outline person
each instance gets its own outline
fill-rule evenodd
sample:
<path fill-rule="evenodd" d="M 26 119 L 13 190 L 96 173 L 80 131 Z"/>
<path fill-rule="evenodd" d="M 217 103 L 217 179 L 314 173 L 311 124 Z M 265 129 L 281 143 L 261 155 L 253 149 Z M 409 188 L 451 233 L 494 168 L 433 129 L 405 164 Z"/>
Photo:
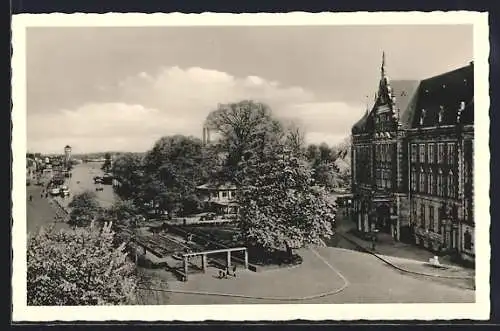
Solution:
<path fill-rule="evenodd" d="M 233 276 L 236 277 L 236 265 L 234 265 L 233 268 Z"/>
<path fill-rule="evenodd" d="M 29 198 L 30 203 L 32 200 L 32 195 L 30 193 Z"/>

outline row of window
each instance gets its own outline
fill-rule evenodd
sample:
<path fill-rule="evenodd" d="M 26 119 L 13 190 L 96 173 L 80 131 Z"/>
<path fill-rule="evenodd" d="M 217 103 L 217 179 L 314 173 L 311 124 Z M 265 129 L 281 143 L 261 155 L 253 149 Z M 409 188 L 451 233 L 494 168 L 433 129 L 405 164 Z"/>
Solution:
<path fill-rule="evenodd" d="M 426 206 L 423 202 L 420 206 L 419 215 L 417 215 L 417 209 L 415 203 L 413 210 L 413 217 L 417 224 L 421 226 L 425 229 L 427 229 L 432 232 L 439 232 L 439 226 L 440 228 L 439 219 L 439 215 L 438 211 L 436 207 L 432 205 Z"/>
<path fill-rule="evenodd" d="M 439 164 L 443 164 L 454 165 L 456 161 L 456 144 L 452 142 L 450 143 L 433 143 L 411 144 L 411 162 L 416 163 L 416 162 L 433 164 L 437 162 Z"/>
<path fill-rule="evenodd" d="M 413 209 L 413 218 L 416 222 L 417 225 L 431 232 L 441 233 L 440 228 L 440 222 L 439 209 L 432 205 L 427 206 L 422 203 L 419 209 L 419 215 L 417 212 L 416 204 L 414 204 Z M 463 246 L 465 250 L 473 250 L 473 240 L 471 232 L 467 229 L 464 233 L 463 238 Z"/>
<path fill-rule="evenodd" d="M 412 169 L 411 174 L 411 191 L 426 194 L 452 198 L 457 198 L 457 187 L 454 173 L 450 169 L 450 172 L 446 176 L 440 171 L 436 176 L 432 171 L 432 170 L 427 173 L 421 169 L 419 173 L 414 169 Z"/>

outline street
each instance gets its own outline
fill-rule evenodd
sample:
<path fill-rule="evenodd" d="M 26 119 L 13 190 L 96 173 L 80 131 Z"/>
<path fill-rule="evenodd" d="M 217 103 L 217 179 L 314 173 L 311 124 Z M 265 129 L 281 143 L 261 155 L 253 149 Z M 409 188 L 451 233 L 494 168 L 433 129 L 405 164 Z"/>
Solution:
<path fill-rule="evenodd" d="M 101 163 L 86 163 L 76 165 L 72 171 L 72 177 L 67 179 L 66 184 L 70 190 L 70 196 L 63 198 L 59 197 L 57 198 L 65 208 L 69 204 L 74 196 L 88 190 L 96 193 L 96 197 L 102 207 L 109 207 L 114 203 L 115 196 L 111 185 L 103 185 L 103 191 L 95 191 L 95 185 L 93 179 L 94 176 L 102 175 Z M 27 233 L 35 233 L 41 226 L 47 226 L 51 224 L 55 225 L 56 229 L 66 228 L 68 224 L 61 222 L 54 222 L 56 218 L 61 212 L 51 197 L 46 198 L 41 196 L 42 186 L 31 185 L 27 187 Z M 28 199 L 31 194 L 32 202 Z"/>
<path fill-rule="evenodd" d="M 322 247 L 323 248 L 304 249 L 299 252 L 304 258 L 304 263 L 298 267 L 255 273 L 248 271 L 243 272 L 235 278 L 220 280 L 209 274 L 205 275 L 201 274 L 191 276 L 188 282 L 169 282 L 169 290 L 154 298 L 160 302 L 150 302 L 150 304 L 240 304 L 258 303 L 262 304 L 279 303 L 396 303 L 436 303 L 445 302 L 456 303 L 475 302 L 475 292 L 399 273 L 372 256 L 368 254 L 338 248 Z"/>

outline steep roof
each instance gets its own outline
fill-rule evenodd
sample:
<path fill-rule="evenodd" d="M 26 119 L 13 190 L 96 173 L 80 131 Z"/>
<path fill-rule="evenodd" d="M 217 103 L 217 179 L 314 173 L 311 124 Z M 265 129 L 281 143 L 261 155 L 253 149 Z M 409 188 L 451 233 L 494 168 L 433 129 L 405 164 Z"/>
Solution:
<path fill-rule="evenodd" d="M 400 122 L 401 122 L 403 128 L 408 128 L 408 123 L 413 116 L 415 108 L 415 104 L 417 99 L 417 94 L 420 83 L 420 81 L 416 80 L 395 80 L 390 83 L 393 90 L 393 94 L 396 98 L 396 108 L 399 109 Z"/>
<path fill-rule="evenodd" d="M 416 111 L 410 120 L 410 127 L 424 127 L 440 125 L 452 125 L 457 123 L 457 117 L 462 101 L 464 104 L 464 108 L 461 113 L 466 116 L 460 119 L 463 124 L 473 124 L 473 107 L 474 89 L 473 64 L 433 77 L 423 80 L 420 85 L 418 100 L 416 104 Z M 423 125 L 420 125 L 420 120 L 424 112 Z M 440 111 L 442 120 L 439 124 L 439 115 Z M 464 123 L 465 118 L 469 123 Z"/>
<path fill-rule="evenodd" d="M 419 127 L 456 124 L 457 117 L 462 101 L 464 106 L 461 113 L 460 120 L 462 124 L 474 124 L 474 88 L 473 65 L 472 61 L 470 65 L 420 81 L 416 80 L 396 80 L 388 82 L 391 88 L 393 97 L 395 97 L 395 105 L 399 113 L 400 122 L 403 129 L 408 129 Z M 371 127 L 372 112 L 365 113 L 361 119 L 352 126 L 352 133 L 357 133 L 369 131 Z M 425 112 L 423 125 L 420 125 L 421 114 Z M 442 121 L 439 124 L 439 113 L 441 112 Z"/>

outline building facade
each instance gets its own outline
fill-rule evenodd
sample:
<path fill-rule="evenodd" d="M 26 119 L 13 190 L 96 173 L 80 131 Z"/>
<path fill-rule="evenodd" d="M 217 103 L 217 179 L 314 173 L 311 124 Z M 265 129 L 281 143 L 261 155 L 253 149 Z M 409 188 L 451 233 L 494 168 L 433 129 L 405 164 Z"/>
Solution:
<path fill-rule="evenodd" d="M 424 80 L 401 80 L 389 81 L 385 66 L 385 56 L 383 56 L 380 82 L 373 106 L 352 128 L 353 147 L 351 152 L 352 170 L 353 213 L 359 232 L 383 231 L 391 234 L 395 240 L 409 241 L 437 252 L 457 253 L 465 260 L 474 261 L 473 169 L 474 121 L 474 87 L 473 64 Z"/>

